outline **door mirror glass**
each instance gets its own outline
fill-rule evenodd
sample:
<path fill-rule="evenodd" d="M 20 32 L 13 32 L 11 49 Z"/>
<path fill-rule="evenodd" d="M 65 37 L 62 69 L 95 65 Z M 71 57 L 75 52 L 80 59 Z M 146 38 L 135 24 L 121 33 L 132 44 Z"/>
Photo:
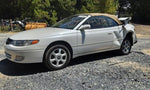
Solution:
<path fill-rule="evenodd" d="M 90 24 L 86 24 L 84 25 L 80 25 L 82 26 L 78 29 L 81 30 L 90 29 L 91 27 L 91 25 Z"/>

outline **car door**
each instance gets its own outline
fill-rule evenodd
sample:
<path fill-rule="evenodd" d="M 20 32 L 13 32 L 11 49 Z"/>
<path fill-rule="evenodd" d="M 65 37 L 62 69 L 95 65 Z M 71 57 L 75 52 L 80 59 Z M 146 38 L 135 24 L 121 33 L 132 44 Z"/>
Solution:
<path fill-rule="evenodd" d="M 113 47 L 111 48 L 115 49 L 119 49 L 123 40 L 123 39 L 125 36 L 124 37 L 125 33 L 124 35 L 125 31 L 122 27 L 122 25 L 120 25 L 114 20 L 110 18 L 105 16 L 105 18 L 107 21 L 109 25 L 109 28 L 110 26 L 113 30 L 113 34 L 112 32 L 113 36 Z"/>
<path fill-rule="evenodd" d="M 78 30 L 77 37 L 78 35 L 77 39 L 78 37 L 78 53 L 85 54 L 83 53 L 97 52 L 101 50 L 109 49 L 112 48 L 113 37 L 113 33 L 114 29 L 119 29 L 115 27 L 111 28 L 113 27 L 108 27 L 108 23 L 104 17 L 100 16 L 93 16 L 91 17 L 86 21 L 82 24 L 84 25 L 86 24 L 90 24 L 91 28 L 89 29 L 82 30 Z"/>

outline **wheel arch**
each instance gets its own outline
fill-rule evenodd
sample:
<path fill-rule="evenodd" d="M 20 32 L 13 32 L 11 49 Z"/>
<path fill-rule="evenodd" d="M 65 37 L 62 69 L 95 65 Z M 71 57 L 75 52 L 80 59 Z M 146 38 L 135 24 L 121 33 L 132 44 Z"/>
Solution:
<path fill-rule="evenodd" d="M 131 31 L 127 33 L 125 37 L 126 40 L 127 38 L 131 41 L 131 45 L 133 45 L 133 32 Z"/>
<path fill-rule="evenodd" d="M 53 46 L 56 45 L 60 44 L 61 45 L 65 45 L 69 50 L 71 54 L 71 59 L 73 56 L 73 50 L 71 46 L 68 42 L 60 40 L 61 41 L 55 41 L 49 44 L 46 48 L 43 55 L 43 61 L 45 59 L 45 55 L 48 49 Z"/>

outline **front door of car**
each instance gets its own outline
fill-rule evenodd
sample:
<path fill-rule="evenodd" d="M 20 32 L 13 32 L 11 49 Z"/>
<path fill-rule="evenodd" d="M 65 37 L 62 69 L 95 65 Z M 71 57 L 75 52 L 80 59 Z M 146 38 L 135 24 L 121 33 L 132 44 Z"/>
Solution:
<path fill-rule="evenodd" d="M 78 51 L 80 52 L 77 52 L 82 54 L 85 53 L 96 52 L 98 51 L 112 48 L 113 38 L 114 38 L 113 35 L 113 31 L 116 29 L 118 29 L 118 27 L 108 27 L 108 23 L 104 17 L 100 16 L 94 16 L 92 17 L 91 17 L 86 21 L 82 24 L 84 25 L 87 24 L 91 26 L 91 28 L 89 29 L 82 30 L 78 30 Z"/>

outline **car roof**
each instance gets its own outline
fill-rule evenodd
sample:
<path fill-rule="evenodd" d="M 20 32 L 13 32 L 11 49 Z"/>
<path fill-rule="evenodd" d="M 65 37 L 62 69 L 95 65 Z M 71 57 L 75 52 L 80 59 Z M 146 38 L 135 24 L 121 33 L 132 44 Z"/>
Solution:
<path fill-rule="evenodd" d="M 122 23 L 115 15 L 104 13 L 84 13 L 82 14 L 77 14 L 80 15 L 85 15 L 98 16 L 106 16 L 113 19 L 114 20 L 119 24 L 123 24 Z"/>

